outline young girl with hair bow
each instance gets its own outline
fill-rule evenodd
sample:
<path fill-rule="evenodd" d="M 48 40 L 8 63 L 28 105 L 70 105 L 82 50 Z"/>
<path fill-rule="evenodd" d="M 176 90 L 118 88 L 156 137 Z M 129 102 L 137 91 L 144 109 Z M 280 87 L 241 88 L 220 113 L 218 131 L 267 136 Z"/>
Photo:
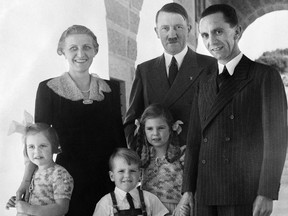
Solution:
<path fill-rule="evenodd" d="M 189 214 L 189 207 L 185 206 L 177 206 L 182 196 L 181 193 L 183 169 L 184 147 L 180 148 L 179 142 L 177 137 L 181 130 L 180 124 L 184 123 L 180 121 L 174 122 L 173 118 L 169 110 L 158 104 L 152 104 L 146 108 L 141 117 L 140 122 L 136 121 L 135 123 L 137 126 L 135 133 L 137 142 L 136 152 L 140 155 L 142 163 L 143 173 L 141 185 L 143 189 L 153 193 L 158 197 L 167 208 L 171 214 L 175 215 L 177 210 L 177 215 L 182 215 L 184 216 Z"/>
<path fill-rule="evenodd" d="M 11 207 L 16 207 L 17 211 L 17 216 L 32 215 L 44 215 L 55 216 L 64 215 L 68 212 L 70 199 L 73 191 L 73 179 L 66 169 L 53 161 L 53 154 L 57 154 L 61 152 L 58 136 L 55 129 L 44 123 L 37 123 L 33 124 L 33 117 L 25 111 L 25 120 L 23 125 L 14 121 L 11 126 L 8 134 L 15 132 L 21 133 L 23 135 L 24 149 L 24 156 L 37 166 L 30 183 L 29 192 L 29 199 L 27 203 L 25 200 L 16 200 L 16 196 L 12 196 L 9 200 L 6 206 L 7 210 Z"/>

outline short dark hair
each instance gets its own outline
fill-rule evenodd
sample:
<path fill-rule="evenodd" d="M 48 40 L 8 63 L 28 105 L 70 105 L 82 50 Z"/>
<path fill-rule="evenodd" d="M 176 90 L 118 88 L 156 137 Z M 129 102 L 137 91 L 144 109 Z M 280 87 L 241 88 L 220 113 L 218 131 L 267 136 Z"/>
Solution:
<path fill-rule="evenodd" d="M 53 153 L 57 154 L 61 152 L 61 148 L 58 135 L 57 134 L 56 130 L 52 127 L 45 123 L 36 123 L 28 126 L 26 128 L 25 135 L 24 133 L 23 140 L 25 145 L 24 146 L 24 155 L 27 156 L 27 144 L 26 146 L 27 137 L 30 135 L 34 135 L 39 133 L 43 133 L 43 134 L 50 143 L 52 148 L 52 153 Z"/>
<path fill-rule="evenodd" d="M 187 12 L 183 6 L 177 3 L 176 3 L 172 2 L 174 3 L 169 3 L 164 5 L 156 14 L 156 18 L 155 20 L 156 24 L 157 24 L 159 13 L 162 12 L 173 13 L 180 14 L 184 19 L 185 20 L 186 20 L 188 25 L 189 21 L 189 17 Z"/>
<path fill-rule="evenodd" d="M 99 49 L 99 45 L 97 41 L 97 38 L 93 32 L 88 28 L 84 26 L 80 25 L 74 25 L 67 28 L 62 34 L 59 40 L 57 49 L 57 53 L 60 55 L 64 54 L 63 51 L 65 40 L 68 36 L 75 34 L 84 34 L 88 35 L 92 38 L 93 42 L 93 46 L 95 51 L 95 53 L 97 53 Z"/>
<path fill-rule="evenodd" d="M 128 164 L 129 165 L 134 164 L 138 165 L 138 168 L 140 168 L 141 164 L 141 160 L 137 153 L 134 150 L 126 148 L 117 148 L 112 154 L 109 159 L 109 170 L 112 171 L 113 171 L 114 165 L 114 159 L 119 157 L 120 158 L 124 159 Z"/>
<path fill-rule="evenodd" d="M 209 15 L 213 14 L 218 13 L 218 12 L 223 13 L 224 18 L 226 22 L 230 24 L 231 27 L 238 25 L 238 19 L 237 14 L 234 8 L 229 5 L 225 4 L 215 4 L 210 6 L 203 11 L 201 15 L 201 19 Z"/>

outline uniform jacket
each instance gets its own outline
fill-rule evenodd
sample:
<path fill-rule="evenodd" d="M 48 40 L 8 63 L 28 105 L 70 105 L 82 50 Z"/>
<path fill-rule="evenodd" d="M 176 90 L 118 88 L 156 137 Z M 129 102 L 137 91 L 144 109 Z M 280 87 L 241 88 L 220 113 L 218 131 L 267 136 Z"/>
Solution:
<path fill-rule="evenodd" d="M 187 133 L 192 97 L 194 93 L 194 84 L 197 83 L 199 75 L 203 73 L 208 66 L 215 62 L 213 58 L 195 53 L 189 48 L 184 58 L 176 78 L 171 87 L 170 87 L 167 75 L 165 63 L 164 54 L 159 57 L 143 63 L 137 66 L 135 77 L 130 95 L 129 106 L 124 123 L 126 139 L 128 140 L 128 145 L 130 144 L 134 133 L 135 127 L 134 125 L 135 119 L 140 118 L 145 108 L 152 103 L 161 103 L 168 107 L 174 116 L 175 121 L 180 120 L 184 122 L 182 128 L 183 130 L 180 135 L 180 143 L 185 145 L 185 140 Z"/>
<path fill-rule="evenodd" d="M 268 66 L 254 62 L 243 55 L 231 78 L 223 83 L 218 94 L 216 84 L 217 66 L 200 81 L 198 90 L 193 100 L 198 101 L 193 104 L 188 135 L 185 163 L 183 191 L 196 191 L 196 198 L 201 203 L 209 205 L 221 205 L 252 204 L 258 194 L 273 199 L 277 200 L 281 175 L 285 160 L 287 144 L 287 110 L 286 97 L 281 78 L 278 72 Z"/>

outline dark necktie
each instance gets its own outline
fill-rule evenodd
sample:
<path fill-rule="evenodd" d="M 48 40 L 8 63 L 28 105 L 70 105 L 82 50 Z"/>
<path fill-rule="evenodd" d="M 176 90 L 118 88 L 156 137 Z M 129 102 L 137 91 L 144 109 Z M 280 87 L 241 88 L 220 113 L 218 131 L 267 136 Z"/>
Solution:
<path fill-rule="evenodd" d="M 178 70 L 177 62 L 174 56 L 173 55 L 171 62 L 171 63 L 169 67 L 169 82 L 171 86 L 173 82 L 176 76 L 177 76 Z"/>
<path fill-rule="evenodd" d="M 217 79 L 218 90 L 219 88 L 220 90 L 222 83 L 223 85 L 224 80 L 230 77 L 230 75 L 225 65 L 224 68 L 221 74 L 218 74 Z"/>
<path fill-rule="evenodd" d="M 130 206 L 130 209 L 135 209 L 132 196 L 128 193 L 127 192 L 126 197 L 128 202 Z"/>

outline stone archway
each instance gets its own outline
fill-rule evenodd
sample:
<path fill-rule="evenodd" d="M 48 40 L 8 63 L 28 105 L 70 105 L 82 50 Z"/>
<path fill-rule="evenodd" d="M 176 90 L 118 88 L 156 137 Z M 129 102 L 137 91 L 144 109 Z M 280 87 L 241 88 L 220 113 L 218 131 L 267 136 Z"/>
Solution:
<path fill-rule="evenodd" d="M 236 9 L 239 19 L 239 20 L 242 25 L 244 31 L 252 22 L 253 22 L 258 18 L 267 13 L 279 10 L 288 10 L 288 1 L 286 0 L 255 0 L 251 1 L 245 0 L 240 1 L 230 0 L 206 0 L 207 7 L 208 5 L 215 4 L 224 3 L 232 6 Z M 202 0 L 197 0 L 200 1 Z"/>

